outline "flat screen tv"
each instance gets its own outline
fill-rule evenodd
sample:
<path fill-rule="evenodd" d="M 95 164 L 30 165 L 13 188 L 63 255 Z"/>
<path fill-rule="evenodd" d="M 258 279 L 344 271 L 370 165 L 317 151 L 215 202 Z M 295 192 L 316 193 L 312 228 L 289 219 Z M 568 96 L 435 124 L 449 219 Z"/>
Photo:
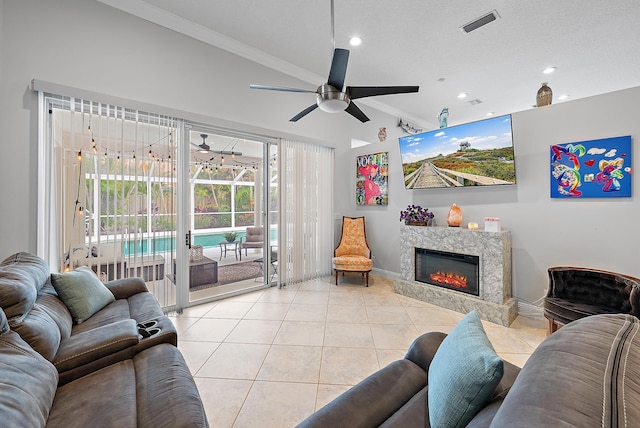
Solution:
<path fill-rule="evenodd" d="M 463 124 L 399 138 L 405 185 L 406 189 L 417 189 L 499 185 L 511 185 L 516 183 L 514 156 L 511 121 L 511 114 Z"/>

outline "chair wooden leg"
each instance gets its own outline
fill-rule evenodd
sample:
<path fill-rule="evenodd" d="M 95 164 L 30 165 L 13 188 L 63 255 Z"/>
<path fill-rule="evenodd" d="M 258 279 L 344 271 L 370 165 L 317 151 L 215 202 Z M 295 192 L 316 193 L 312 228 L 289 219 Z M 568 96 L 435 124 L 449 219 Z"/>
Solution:
<path fill-rule="evenodd" d="M 548 319 L 549 323 L 549 334 L 551 334 L 557 331 L 558 325 L 553 319 L 545 314 L 545 317 Z"/>
<path fill-rule="evenodd" d="M 369 272 L 366 272 L 365 275 L 366 283 L 366 287 L 370 286 L 369 285 L 368 283 L 369 281 Z"/>
<path fill-rule="evenodd" d="M 337 287 L 338 283 L 338 270 L 336 270 L 335 273 L 335 284 Z"/>

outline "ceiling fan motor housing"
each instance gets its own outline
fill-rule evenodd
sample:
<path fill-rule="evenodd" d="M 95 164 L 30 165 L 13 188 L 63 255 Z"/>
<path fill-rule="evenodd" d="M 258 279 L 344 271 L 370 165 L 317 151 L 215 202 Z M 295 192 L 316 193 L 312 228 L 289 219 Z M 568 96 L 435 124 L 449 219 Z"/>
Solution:
<path fill-rule="evenodd" d="M 316 102 L 319 108 L 325 112 L 334 113 L 344 111 L 348 106 L 350 102 L 350 99 L 347 93 L 341 91 L 326 83 L 317 88 Z"/>

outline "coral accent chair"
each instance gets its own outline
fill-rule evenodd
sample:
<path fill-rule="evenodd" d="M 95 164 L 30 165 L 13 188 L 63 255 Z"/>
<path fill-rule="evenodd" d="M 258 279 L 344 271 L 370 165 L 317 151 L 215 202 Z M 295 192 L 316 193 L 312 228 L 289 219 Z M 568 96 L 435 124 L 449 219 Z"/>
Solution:
<path fill-rule="evenodd" d="M 371 257 L 371 252 L 366 240 L 364 216 L 355 218 L 343 216 L 342 229 L 340 242 L 334 252 L 334 256 L 332 260 L 333 268 L 335 270 L 336 284 L 338 286 L 338 273 L 342 272 L 344 277 L 344 272 L 361 272 L 365 277 L 366 286 L 368 287 L 368 277 L 373 265 Z"/>

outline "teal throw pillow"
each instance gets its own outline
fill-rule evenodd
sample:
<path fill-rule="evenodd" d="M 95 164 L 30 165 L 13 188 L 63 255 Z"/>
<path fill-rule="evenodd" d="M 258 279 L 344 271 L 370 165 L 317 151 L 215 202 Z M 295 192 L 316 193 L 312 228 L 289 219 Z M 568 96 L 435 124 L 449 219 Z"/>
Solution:
<path fill-rule="evenodd" d="M 51 273 L 51 281 L 59 297 L 69 310 L 75 322 L 79 324 L 86 320 L 98 311 L 115 300 L 114 296 L 108 288 L 101 282 L 93 271 L 86 267 L 80 267 L 72 271 L 60 273 Z"/>
<path fill-rule="evenodd" d="M 444 340 L 435 354 L 428 371 L 428 404 L 430 424 L 433 427 L 442 428 L 465 427 L 491 398 L 504 373 L 503 361 L 496 353 L 487 337 L 477 312 L 474 310 L 465 316 Z"/>

